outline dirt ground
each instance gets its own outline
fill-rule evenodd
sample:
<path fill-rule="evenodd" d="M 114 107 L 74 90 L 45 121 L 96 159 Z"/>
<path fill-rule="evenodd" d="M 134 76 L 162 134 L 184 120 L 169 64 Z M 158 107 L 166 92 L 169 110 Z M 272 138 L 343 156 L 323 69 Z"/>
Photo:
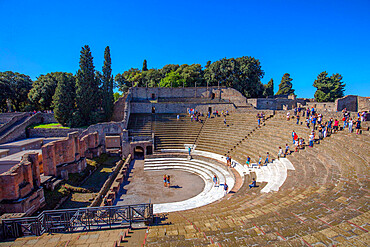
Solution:
<path fill-rule="evenodd" d="M 181 201 L 191 198 L 202 192 L 204 187 L 204 181 L 197 175 L 183 171 L 174 170 L 152 171 L 144 171 L 144 160 L 135 160 L 130 163 L 129 179 L 123 184 L 116 202 L 116 205 L 125 205 L 143 203 L 148 203 L 151 199 L 151 203 L 161 203 Z M 164 187 L 163 178 L 163 174 L 170 175 L 171 179 L 171 188 Z"/>

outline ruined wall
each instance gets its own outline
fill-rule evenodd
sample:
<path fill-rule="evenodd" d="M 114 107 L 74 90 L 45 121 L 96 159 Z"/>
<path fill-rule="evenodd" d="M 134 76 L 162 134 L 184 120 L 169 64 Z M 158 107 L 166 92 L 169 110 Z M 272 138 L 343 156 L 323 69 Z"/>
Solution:
<path fill-rule="evenodd" d="M 310 108 L 314 107 L 318 111 L 327 111 L 331 112 L 336 111 L 336 106 L 334 102 L 307 102 L 306 106 Z"/>
<path fill-rule="evenodd" d="M 27 134 L 29 138 L 40 137 L 48 138 L 51 137 L 67 137 L 69 133 L 75 132 L 77 131 L 80 135 L 84 130 L 85 129 L 77 128 L 64 129 L 60 128 L 36 128 L 34 129 L 27 129 Z"/>
<path fill-rule="evenodd" d="M 344 97 L 336 100 L 335 103 L 336 107 L 336 111 L 341 111 L 345 108 L 347 108 L 347 112 L 348 111 L 356 112 L 358 109 L 357 100 L 357 96 L 352 95 L 348 95 Z"/>
<path fill-rule="evenodd" d="M 80 171 L 86 167 L 85 157 L 91 158 L 95 156 L 100 155 L 101 151 L 99 144 L 99 137 L 97 132 L 88 134 L 80 139 L 78 131 L 73 133 L 69 133 L 67 137 L 61 140 L 54 141 L 47 144 L 42 147 L 43 166 L 44 174 L 46 175 L 57 176 L 61 174 L 61 170 L 66 170 L 69 172 L 73 173 L 77 171 Z"/>
<path fill-rule="evenodd" d="M 199 111 L 204 113 L 208 112 L 208 108 L 210 107 L 214 110 L 222 111 L 223 110 L 227 110 L 231 111 L 236 109 L 233 103 L 224 103 L 206 104 L 186 102 L 182 103 L 173 103 L 169 102 L 157 103 L 133 102 L 131 102 L 131 113 L 152 113 L 152 107 L 156 108 L 155 109 L 155 113 L 186 113 L 188 108 L 193 108 Z"/>
<path fill-rule="evenodd" d="M 362 97 L 358 96 L 358 111 L 370 111 L 370 97 Z"/>
<path fill-rule="evenodd" d="M 241 93 L 236 90 L 232 88 L 228 88 L 220 87 L 221 88 L 213 87 L 203 87 L 169 88 L 155 88 L 133 87 L 135 88 L 130 88 L 129 92 L 131 96 L 134 101 L 147 100 L 162 98 L 211 98 L 213 93 L 216 99 L 222 99 L 228 102 L 232 102 L 238 105 L 246 105 L 246 99 Z"/>
<path fill-rule="evenodd" d="M 38 154 L 30 152 L 24 155 L 20 163 L 14 166 L 8 171 L 0 174 L 0 213 L 8 212 L 7 213 L 25 212 L 29 214 L 34 212 L 43 205 L 44 201 L 43 190 L 40 186 L 40 171 Z"/>
<path fill-rule="evenodd" d="M 122 97 L 117 100 L 114 104 L 112 119 L 112 121 L 118 122 L 123 120 L 124 119 L 125 103 L 125 102 L 127 98 L 128 93 L 124 93 Z"/>
<path fill-rule="evenodd" d="M 277 98 L 258 98 L 248 99 L 247 102 L 251 104 L 258 109 L 279 110 L 288 110 L 292 109 L 297 106 L 298 102 L 301 105 L 306 105 L 307 100 L 301 99 L 296 99 L 295 97 L 289 98 L 279 97 L 275 97 Z"/>

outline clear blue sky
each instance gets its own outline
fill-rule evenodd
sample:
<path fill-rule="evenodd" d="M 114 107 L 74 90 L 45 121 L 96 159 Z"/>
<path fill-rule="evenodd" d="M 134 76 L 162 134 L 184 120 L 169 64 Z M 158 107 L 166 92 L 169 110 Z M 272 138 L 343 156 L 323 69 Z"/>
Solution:
<path fill-rule="evenodd" d="M 215 61 L 224 57 L 252 56 L 260 60 L 265 74 L 262 83 L 267 83 L 270 78 L 274 79 L 276 92 L 282 76 L 286 72 L 291 74 L 293 85 L 299 97 L 312 97 L 316 89 L 311 85 L 319 73 L 325 70 L 330 74 L 339 73 L 343 75 L 343 81 L 347 84 L 345 94 L 370 95 L 370 0 L 350 1 L 283 1 L 279 0 L 271 1 L 135 1 L 26 1 L 0 0 L 0 71 L 10 70 L 30 75 L 32 79 L 49 72 L 62 71 L 75 73 L 78 69 L 79 55 L 82 45 L 90 44 L 96 69 L 102 70 L 104 48 L 109 45 L 111 49 L 113 74 L 120 73 L 132 67 L 141 68 L 143 60 L 147 59 L 149 68 L 160 68 L 167 64 L 185 64 L 199 63 L 204 66 L 208 60 Z"/>

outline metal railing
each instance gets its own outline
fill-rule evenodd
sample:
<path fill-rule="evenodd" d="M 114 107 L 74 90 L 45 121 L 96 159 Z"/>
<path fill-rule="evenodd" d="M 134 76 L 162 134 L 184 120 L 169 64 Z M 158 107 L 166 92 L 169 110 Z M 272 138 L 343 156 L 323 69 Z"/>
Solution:
<path fill-rule="evenodd" d="M 39 236 L 45 233 L 68 232 L 85 231 L 105 229 L 124 227 L 131 227 L 132 223 L 139 222 L 151 223 L 153 220 L 153 205 L 149 203 L 144 204 L 117 206 L 91 207 L 74 209 L 58 210 L 50 210 L 44 211 L 39 215 L 34 217 L 30 217 L 7 219 L 2 219 L 2 234 L 4 239 L 21 237 L 24 236 Z"/>

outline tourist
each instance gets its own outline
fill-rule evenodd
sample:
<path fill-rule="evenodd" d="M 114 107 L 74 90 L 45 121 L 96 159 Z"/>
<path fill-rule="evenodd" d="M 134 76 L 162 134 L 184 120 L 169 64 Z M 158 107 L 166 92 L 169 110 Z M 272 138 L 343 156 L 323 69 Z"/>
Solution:
<path fill-rule="evenodd" d="M 270 158 L 269 152 L 267 152 L 266 157 L 264 164 L 267 165 L 269 162 L 269 156 Z"/>
<path fill-rule="evenodd" d="M 167 179 L 167 185 L 169 189 L 170 187 L 170 176 L 168 174 Z"/>
<path fill-rule="evenodd" d="M 166 173 L 163 177 L 164 187 L 167 187 L 167 176 Z"/>
<path fill-rule="evenodd" d="M 361 122 L 364 122 L 365 121 L 365 117 L 366 113 L 367 112 L 363 111 L 360 116 L 361 116 Z"/>
<path fill-rule="evenodd" d="M 313 147 L 314 137 L 314 133 L 313 130 L 309 136 L 309 147 Z"/>
<path fill-rule="evenodd" d="M 252 181 L 249 185 L 250 190 L 252 187 L 257 187 L 255 178 L 252 178 Z"/>
<path fill-rule="evenodd" d="M 215 188 L 216 187 L 218 183 L 218 179 L 216 175 L 214 175 L 213 180 Z"/>
<path fill-rule="evenodd" d="M 306 118 L 306 124 L 307 128 L 310 128 L 310 122 L 309 118 Z"/>
<path fill-rule="evenodd" d="M 353 127 L 353 121 L 351 117 L 348 122 L 348 125 L 349 133 L 352 133 Z"/>
<path fill-rule="evenodd" d="M 191 115 L 191 123 L 193 121 L 194 115 Z"/>
<path fill-rule="evenodd" d="M 259 168 L 261 168 L 262 157 L 260 155 L 259 157 L 258 164 Z"/>
<path fill-rule="evenodd" d="M 177 120 L 179 120 L 180 116 L 178 114 L 177 116 Z"/>
<path fill-rule="evenodd" d="M 339 127 L 339 122 L 336 118 L 333 125 L 333 127 L 334 133 L 338 131 Z"/>
<path fill-rule="evenodd" d="M 296 135 L 295 131 L 293 129 L 292 133 L 292 137 L 293 143 L 294 144 L 295 135 Z"/>
<path fill-rule="evenodd" d="M 303 149 L 304 147 L 304 139 L 302 138 L 300 138 L 299 143 L 299 149 Z"/>
<path fill-rule="evenodd" d="M 231 162 L 230 161 L 230 157 L 227 155 L 226 159 L 227 163 L 228 168 L 229 167 Z"/>
<path fill-rule="evenodd" d="M 356 128 L 355 126 L 356 130 L 356 133 L 357 135 L 360 134 L 361 125 L 361 121 L 359 117 L 358 120 L 356 122 Z"/>
<path fill-rule="evenodd" d="M 298 138 L 295 142 L 294 146 L 295 144 L 295 152 L 298 152 L 299 144 L 300 138 Z"/>
<path fill-rule="evenodd" d="M 299 125 L 300 117 L 301 116 L 297 115 L 296 118 L 297 119 L 296 124 Z"/>
<path fill-rule="evenodd" d="M 290 112 L 288 111 L 286 117 L 288 122 L 290 119 Z"/>
<path fill-rule="evenodd" d="M 261 119 L 259 117 L 257 121 L 258 121 L 258 127 L 260 128 L 261 123 Z"/>
<path fill-rule="evenodd" d="M 290 148 L 288 144 L 286 144 L 285 149 L 285 158 L 286 156 L 286 155 L 291 154 L 289 152 L 289 148 Z"/>
<path fill-rule="evenodd" d="M 281 147 L 279 147 L 278 156 L 278 161 L 283 155 L 283 151 Z"/>
<path fill-rule="evenodd" d="M 188 150 L 188 154 L 190 157 L 191 153 L 191 147 L 189 145 Z"/>
<path fill-rule="evenodd" d="M 225 180 L 224 186 L 224 190 L 225 196 L 228 192 L 228 186 Z"/>
<path fill-rule="evenodd" d="M 251 156 L 247 156 L 246 163 L 246 164 L 249 168 L 251 158 L 249 157 Z"/>
<path fill-rule="evenodd" d="M 226 125 L 226 118 L 224 118 L 224 125 Z"/>

